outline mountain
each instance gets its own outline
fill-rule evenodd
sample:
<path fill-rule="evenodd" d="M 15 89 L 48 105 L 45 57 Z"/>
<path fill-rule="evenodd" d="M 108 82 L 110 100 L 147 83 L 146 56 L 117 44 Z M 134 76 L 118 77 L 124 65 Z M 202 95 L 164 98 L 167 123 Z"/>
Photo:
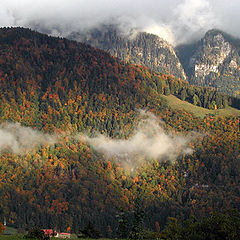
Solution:
<path fill-rule="evenodd" d="M 111 25 L 104 25 L 100 27 L 91 30 L 86 33 L 77 32 L 70 34 L 67 38 L 75 40 L 89 44 L 94 47 L 102 49 L 108 52 L 113 56 L 117 57 L 128 62 L 129 61 L 136 64 L 144 65 L 153 69 L 154 70 L 162 73 L 174 75 L 176 77 L 181 79 L 186 80 L 186 76 L 173 47 L 166 41 L 156 35 L 150 34 L 144 32 L 136 33 L 133 32 L 128 34 L 121 33 L 117 26 Z"/>
<path fill-rule="evenodd" d="M 229 95 L 240 96 L 240 65 L 239 48 L 240 40 L 233 37 L 224 32 L 217 30 L 209 30 L 201 40 L 195 43 L 176 47 L 177 49 L 178 55 L 187 75 L 188 75 L 190 83 L 201 86 L 213 87 Z"/>
<path fill-rule="evenodd" d="M 235 109 L 235 116 L 223 115 L 219 109 L 233 104 L 234 98 L 219 94 L 214 90 L 193 86 L 172 76 L 156 72 L 149 68 L 121 61 L 108 53 L 85 44 L 61 38 L 50 37 L 24 28 L 0 28 L 0 222 L 6 221 L 8 226 L 24 229 L 39 226 L 44 229 L 52 228 L 58 231 L 77 233 L 91 225 L 105 236 L 112 237 L 128 236 L 142 230 L 159 231 L 159 227 L 163 229 L 169 217 L 176 218 L 181 222 L 193 215 L 204 217 L 228 208 L 235 208 L 239 210 L 240 155 L 239 120 L 239 111 Z M 202 112 L 200 117 L 187 109 Z"/>
<path fill-rule="evenodd" d="M 113 56 L 117 57 L 123 60 L 150 67 L 154 70 L 162 73 L 174 75 L 175 77 L 187 80 L 192 84 L 200 86 L 212 87 L 223 93 L 234 96 L 239 96 L 240 92 L 240 88 L 239 79 L 240 73 L 239 65 L 240 61 L 239 54 L 239 46 L 240 40 L 233 37 L 224 32 L 217 30 L 209 30 L 202 39 L 197 42 L 178 46 L 174 48 L 167 42 L 155 35 L 143 32 L 137 33 L 131 33 L 127 34 L 121 33 L 117 26 L 112 25 L 104 26 L 83 33 L 77 32 L 70 34 L 67 38 L 89 44 L 94 47 L 102 49 L 108 52 Z"/>

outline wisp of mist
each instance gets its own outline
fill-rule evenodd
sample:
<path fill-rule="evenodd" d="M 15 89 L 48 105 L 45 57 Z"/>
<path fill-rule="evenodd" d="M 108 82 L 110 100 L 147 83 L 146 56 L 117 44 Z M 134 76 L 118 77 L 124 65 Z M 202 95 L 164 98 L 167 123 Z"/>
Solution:
<path fill-rule="evenodd" d="M 192 154 L 194 150 L 189 147 L 189 143 L 195 140 L 197 136 L 197 134 L 190 133 L 185 135 L 171 131 L 166 131 L 164 127 L 163 128 L 164 123 L 151 113 L 140 110 L 139 113 L 140 120 L 134 129 L 129 138 L 125 139 L 114 139 L 101 134 L 99 134 L 94 137 L 90 137 L 81 133 L 76 136 L 78 137 L 68 136 L 71 138 L 80 141 L 84 140 L 93 148 L 104 155 L 108 159 L 118 161 L 122 166 L 133 170 L 141 163 L 145 161 L 155 160 L 164 161 L 175 161 L 180 156 L 186 154 Z M 8 122 L 0 124 L 0 152 L 9 152 L 22 155 L 29 153 L 36 148 L 45 145 L 51 145 L 57 143 L 60 136 L 56 134 L 52 135 L 35 130 L 29 127 L 21 126 L 21 123 L 9 123 Z"/>
<path fill-rule="evenodd" d="M 2 123 L 0 126 L 0 152 L 8 151 L 9 152 L 16 154 L 24 154 L 42 145 L 51 145 L 55 143 L 56 143 L 56 137 L 48 134 L 46 134 L 28 127 L 21 126 L 21 124 L 19 123 L 9 123 L 5 122 L 7 123 Z"/>
<path fill-rule="evenodd" d="M 141 162 L 147 160 L 156 159 L 160 161 L 168 160 L 172 161 L 176 160 L 178 156 L 185 154 L 190 154 L 194 151 L 189 147 L 189 143 L 195 139 L 194 134 L 185 135 L 174 133 L 167 133 L 163 128 L 164 123 L 158 120 L 156 116 L 151 113 L 147 113 L 143 111 L 140 111 L 141 119 L 132 134 L 128 139 L 113 139 L 103 135 L 99 134 L 95 137 L 84 136 L 85 140 L 97 151 L 105 155 L 106 158 L 113 159 L 125 165 L 127 165 L 133 169 Z"/>

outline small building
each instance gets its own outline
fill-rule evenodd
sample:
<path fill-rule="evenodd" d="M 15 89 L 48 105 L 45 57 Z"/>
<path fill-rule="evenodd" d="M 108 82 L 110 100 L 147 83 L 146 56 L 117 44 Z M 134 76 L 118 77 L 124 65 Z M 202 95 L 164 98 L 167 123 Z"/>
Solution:
<path fill-rule="evenodd" d="M 43 233 L 44 231 L 44 236 L 49 237 L 54 237 L 63 239 L 67 239 L 71 238 L 71 234 L 69 233 L 63 233 L 65 232 L 59 233 L 57 232 L 52 229 L 42 229 Z"/>
<path fill-rule="evenodd" d="M 69 233 L 58 233 L 56 237 L 64 239 L 71 238 L 71 234 Z"/>

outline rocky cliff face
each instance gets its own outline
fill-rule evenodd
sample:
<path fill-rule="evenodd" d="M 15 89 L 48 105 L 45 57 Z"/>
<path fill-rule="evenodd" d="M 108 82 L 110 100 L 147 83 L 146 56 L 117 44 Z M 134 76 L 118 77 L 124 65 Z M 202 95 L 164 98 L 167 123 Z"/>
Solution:
<path fill-rule="evenodd" d="M 203 40 L 203 44 L 201 45 L 199 50 L 195 53 L 193 57 L 191 57 L 189 64 L 191 65 L 189 66 L 194 68 L 194 71 L 195 77 L 200 77 L 202 80 L 211 73 L 217 73 L 220 71 L 219 68 L 224 62 L 229 55 L 231 53 L 232 49 L 231 45 L 227 42 L 225 41 L 223 35 L 219 33 L 215 34 L 208 33 Z"/>
<path fill-rule="evenodd" d="M 222 92 L 232 95 L 240 95 L 240 60 L 239 53 L 238 40 L 233 38 L 225 33 L 217 30 L 209 30 L 205 35 L 203 39 L 197 43 L 192 51 L 188 56 L 188 60 L 185 59 L 185 63 L 184 67 L 189 78 L 190 83 L 202 86 L 212 87 L 216 88 Z M 185 45 L 185 51 L 184 48 L 180 49 L 179 54 L 182 55 L 187 49 Z"/>
<path fill-rule="evenodd" d="M 186 75 L 178 58 L 173 47 L 167 42 L 155 35 L 141 32 L 143 33 L 132 34 L 127 36 L 121 33 L 113 26 L 104 26 L 104 27 L 97 29 L 91 31 L 86 34 L 76 33 L 71 34 L 68 38 L 79 41 L 87 43 L 93 46 L 104 50 L 109 52 L 110 54 L 123 60 L 132 62 L 136 64 L 144 65 L 149 67 L 156 71 L 164 73 L 173 75 L 186 81 Z"/>

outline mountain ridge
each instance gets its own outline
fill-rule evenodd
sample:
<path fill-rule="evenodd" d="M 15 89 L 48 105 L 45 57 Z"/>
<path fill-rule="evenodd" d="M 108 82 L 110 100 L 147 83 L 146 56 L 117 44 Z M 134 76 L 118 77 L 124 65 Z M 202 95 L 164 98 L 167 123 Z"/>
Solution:
<path fill-rule="evenodd" d="M 173 109 L 164 98 L 172 94 L 197 106 L 213 109 L 222 108 L 230 103 L 232 98 L 219 94 L 214 90 L 193 86 L 172 76 L 156 72 L 146 67 L 124 62 L 103 51 L 84 44 L 65 39 L 52 37 L 21 28 L 0 29 L 0 163 L 0 221 L 6 219 L 7 225 L 25 229 L 37 226 L 75 233 L 80 233 L 90 221 L 104 236 L 119 237 L 122 233 L 129 235 L 141 212 L 142 228 L 156 231 L 156 225 L 163 228 L 170 216 L 181 221 L 193 215 L 206 217 L 214 211 L 220 211 L 227 208 L 239 208 L 239 197 L 238 185 L 240 181 L 239 150 L 239 117 L 207 114 L 201 118 L 181 108 Z M 124 140 L 130 150 L 135 147 L 129 147 L 129 141 L 136 136 L 136 127 L 143 120 L 150 120 L 145 116 L 152 116 L 150 123 L 160 122 L 156 129 L 145 129 L 145 138 L 151 140 L 150 148 L 154 145 L 156 138 L 151 139 L 151 133 L 164 134 L 164 139 L 176 139 L 181 144 L 190 141 L 188 147 L 193 150 L 180 154 L 173 162 L 169 152 L 160 158 L 149 157 L 139 162 L 133 157 L 125 159 L 127 163 L 134 160 L 135 168 L 133 172 L 115 157 L 110 157 L 94 148 L 87 140 L 100 135 L 100 139 L 108 139 L 107 146 L 111 146 L 111 141 L 116 141 L 118 148 Z M 44 143 L 23 155 L 12 151 L 9 145 L 9 132 L 5 127 L 9 122 L 38 136 L 44 134 L 58 137 L 58 141 L 51 144 Z M 121 229 L 122 217 L 126 220 L 128 228 L 124 233 Z M 22 133 L 24 144 L 28 140 L 32 146 L 27 134 Z M 144 109 L 146 114 L 142 117 L 137 109 Z M 177 151 L 179 144 L 172 144 Z M 191 140 L 198 132 L 196 141 Z M 141 152 L 145 146 L 141 144 Z M 14 135 L 15 128 L 10 132 Z M 14 140 L 19 141 L 18 135 Z M 6 138 L 2 135 L 7 132 Z M 140 160 L 144 158 L 141 153 Z"/>
<path fill-rule="evenodd" d="M 93 29 L 86 33 L 73 33 L 66 37 L 72 40 L 82 41 L 93 46 L 104 50 L 108 52 L 113 56 L 120 58 L 121 60 L 133 62 L 133 63 L 147 66 L 153 69 L 153 70 L 167 74 L 171 74 L 178 78 L 186 80 L 186 76 L 184 72 L 172 46 L 166 41 L 159 37 L 155 35 L 142 32 L 138 33 L 126 34 L 119 32 L 117 26 L 113 26 L 103 26 L 98 29 Z"/>
<path fill-rule="evenodd" d="M 125 35 L 121 33 L 117 26 L 112 25 L 108 26 L 103 26 L 91 30 L 86 33 L 72 33 L 67 38 L 87 43 L 91 45 L 109 52 L 113 56 L 119 57 L 120 59 L 147 66 L 156 71 L 173 75 L 184 80 L 188 80 L 191 84 L 208 87 L 213 87 L 221 92 L 229 95 L 238 96 L 240 90 L 239 77 L 240 75 L 238 66 L 240 61 L 239 52 L 239 44 L 240 40 L 220 30 L 214 29 L 207 31 L 205 35 L 201 40 L 188 44 L 177 46 L 174 48 L 164 40 L 155 35 L 142 32 Z"/>

